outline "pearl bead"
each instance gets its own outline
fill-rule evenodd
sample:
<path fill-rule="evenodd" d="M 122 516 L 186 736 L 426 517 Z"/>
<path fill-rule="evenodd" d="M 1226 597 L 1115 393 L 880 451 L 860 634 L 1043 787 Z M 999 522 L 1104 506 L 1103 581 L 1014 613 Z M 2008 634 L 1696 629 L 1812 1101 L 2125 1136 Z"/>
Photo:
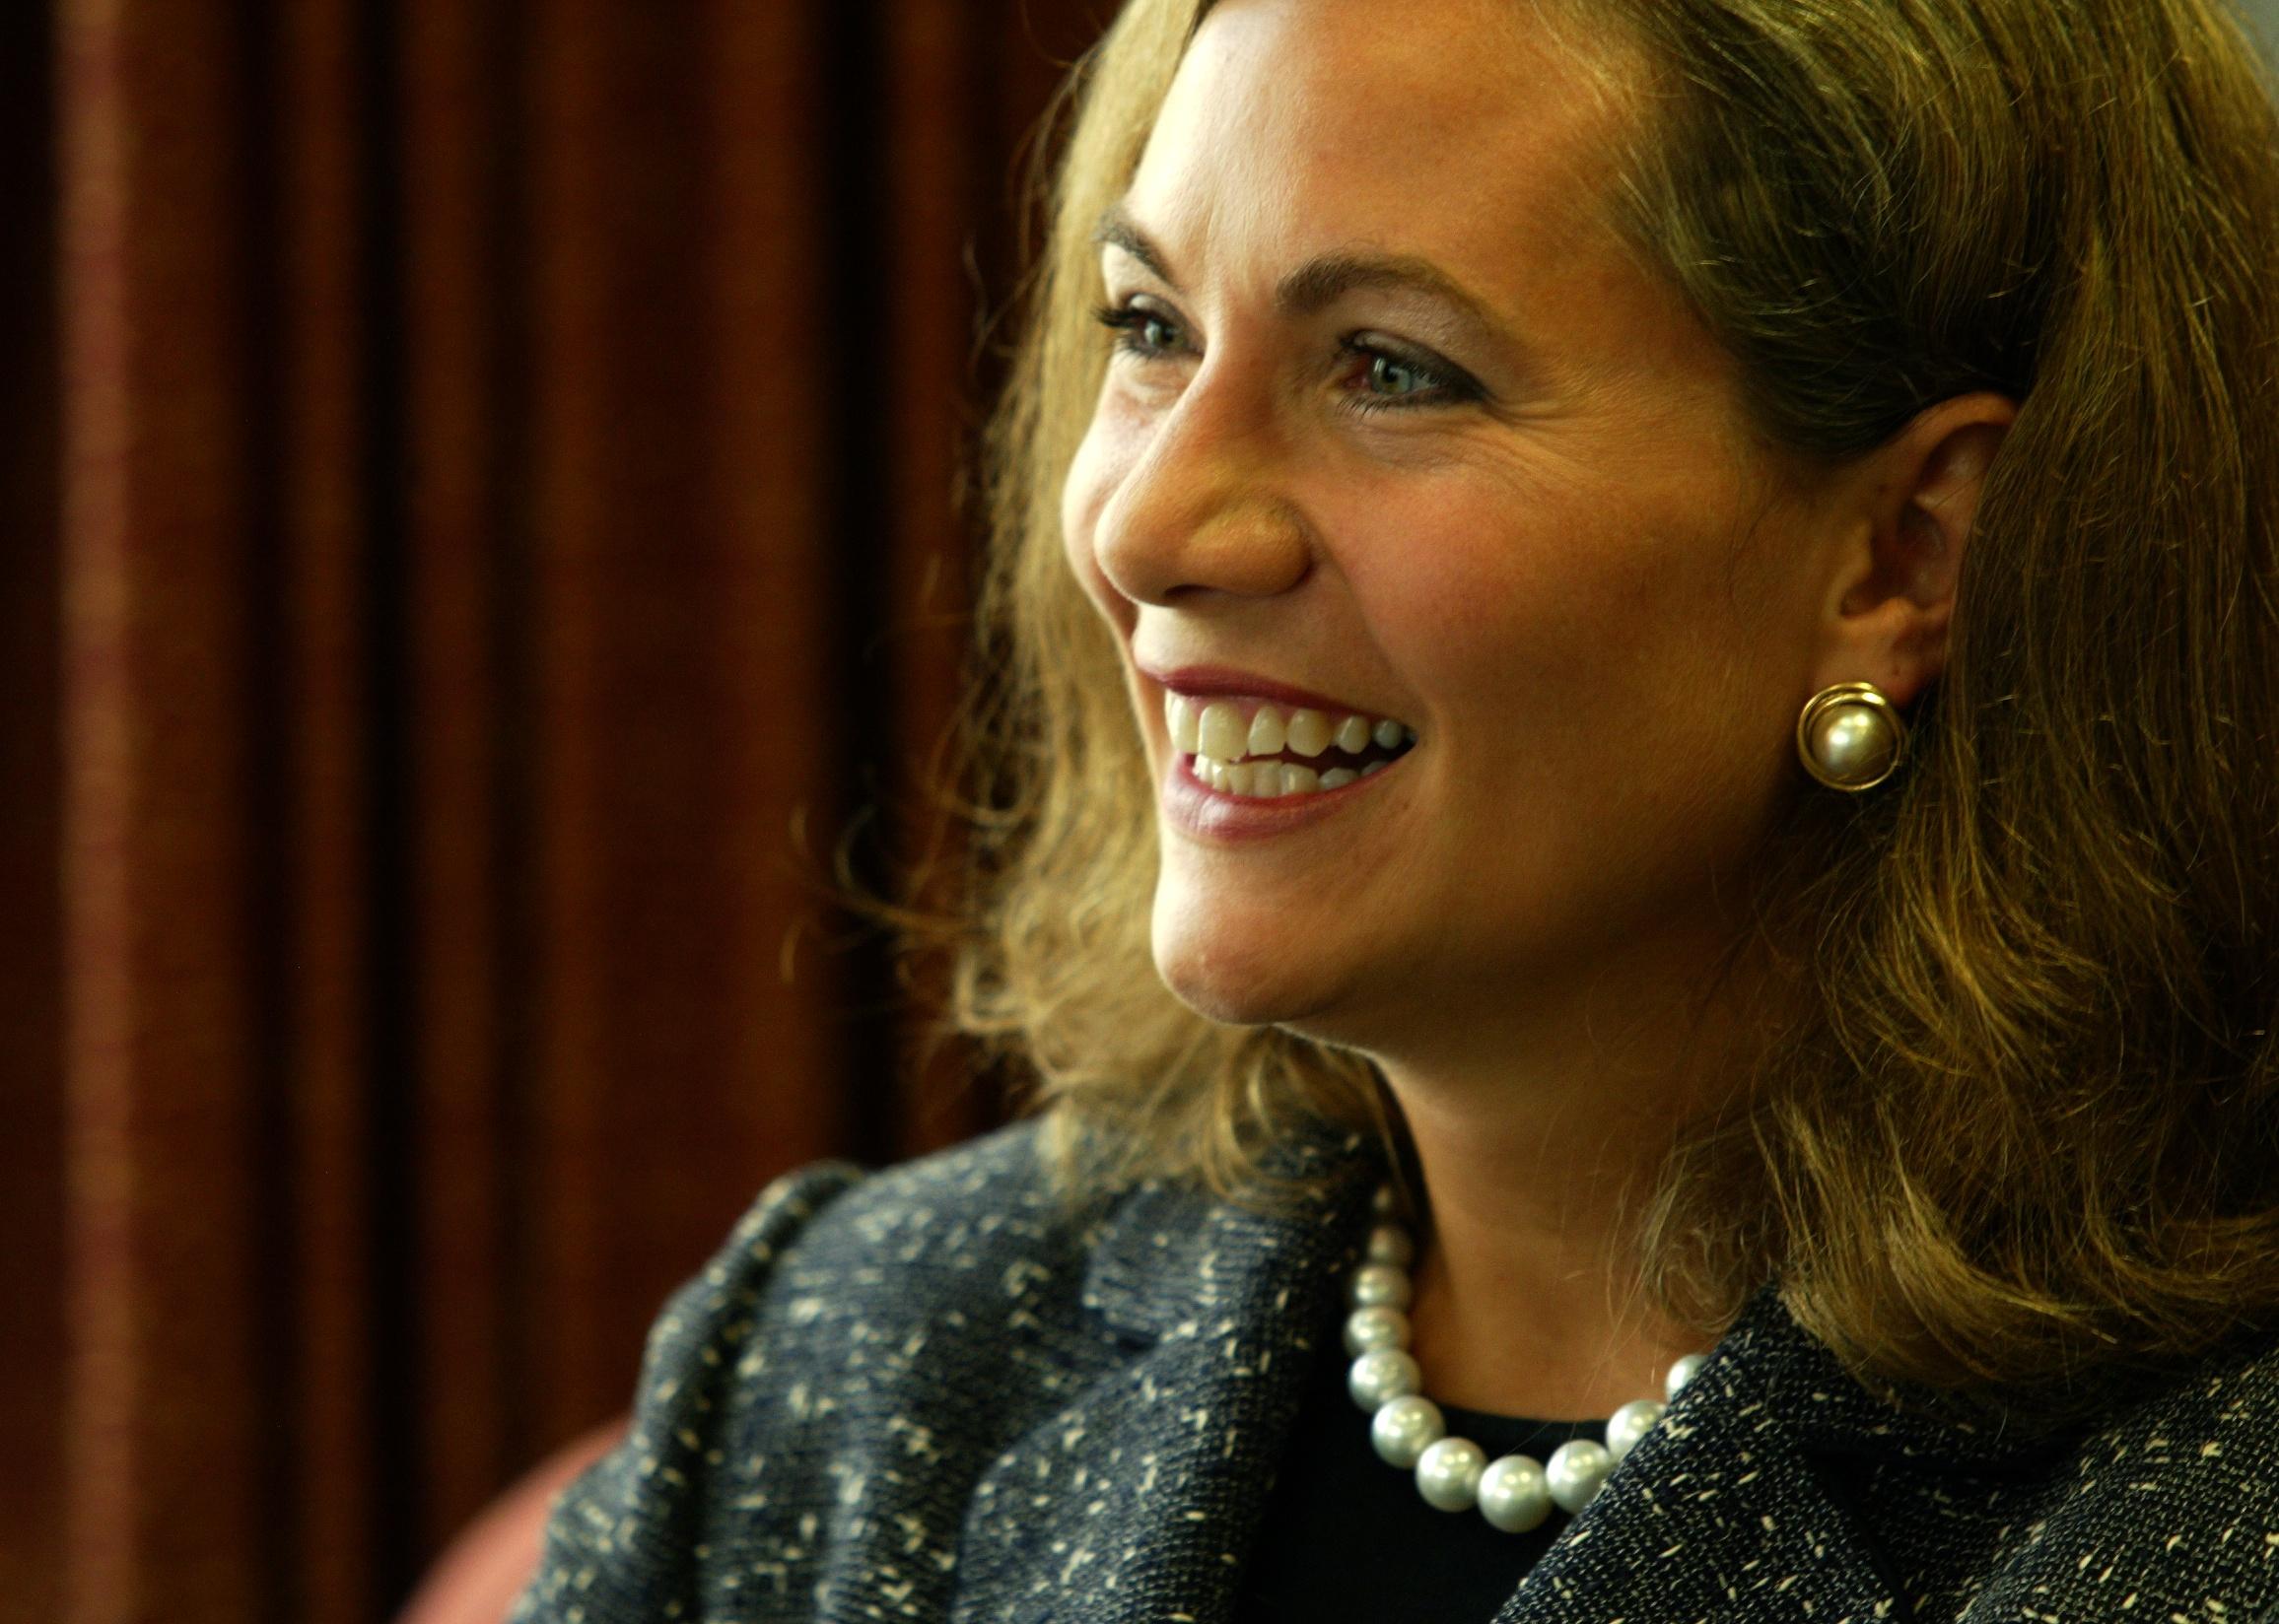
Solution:
<path fill-rule="evenodd" d="M 1437 1406 L 1421 1395 L 1412 1394 L 1395 1398 L 1378 1410 L 1371 1423 L 1371 1440 L 1378 1455 L 1390 1464 L 1403 1469 L 1413 1468 L 1426 1449 L 1445 1435 L 1445 1420 Z"/>
<path fill-rule="evenodd" d="M 1396 1219 L 1401 1215 L 1402 1207 L 1399 1194 L 1393 1184 L 1380 1184 L 1372 1194 L 1371 1210 L 1377 1217 L 1385 1219 Z"/>
<path fill-rule="evenodd" d="M 1477 1488 L 1477 1498 L 1482 1515 L 1492 1526 L 1507 1533 L 1524 1533 L 1542 1524 L 1554 1507 L 1542 1464 L 1526 1455 L 1502 1456 L 1484 1469 Z"/>
<path fill-rule="evenodd" d="M 1420 1386 L 1420 1372 L 1416 1360 L 1404 1351 L 1392 1348 L 1382 1348 L 1365 1352 L 1352 1363 L 1348 1375 L 1348 1390 L 1356 1405 L 1365 1412 L 1373 1414 L 1392 1399 L 1416 1392 Z"/>
<path fill-rule="evenodd" d="M 1578 1513 L 1597 1494 L 1615 1463 L 1603 1445 L 1586 1440 L 1572 1440 L 1554 1451 L 1545 1465 L 1546 1482 L 1552 1499 L 1569 1514 Z"/>
<path fill-rule="evenodd" d="M 1380 1306 L 1354 1310 L 1346 1320 L 1344 1336 L 1346 1350 L 1348 1356 L 1355 1357 L 1378 1348 L 1407 1348 L 1411 1339 L 1411 1327 L 1407 1316 L 1398 1309 Z"/>
<path fill-rule="evenodd" d="M 1683 1387 L 1696 1375 L 1706 1362 L 1706 1356 L 1699 1354 L 1690 1354 L 1675 1362 L 1667 1373 L 1665 1385 L 1667 1398 L 1674 1401 Z"/>
<path fill-rule="evenodd" d="M 1826 709 L 1814 721 L 1809 737 L 1815 761 L 1832 778 L 1845 784 L 1867 784 L 1888 774 L 1899 744 L 1889 721 L 1880 711 L 1861 704 L 1835 704 Z"/>
<path fill-rule="evenodd" d="M 1464 1438 L 1443 1438 L 1429 1446 L 1417 1460 L 1415 1476 L 1420 1493 L 1427 1503 L 1443 1512 L 1461 1512 L 1475 1507 L 1477 1490 L 1485 1465 L 1485 1453 L 1478 1444 Z"/>
<path fill-rule="evenodd" d="M 1408 1274 L 1402 1269 L 1384 1263 L 1365 1263 L 1352 1274 L 1348 1294 L 1350 1307 L 1388 1307 L 1405 1311 L 1411 1304 L 1413 1292 Z"/>
<path fill-rule="evenodd" d="M 1372 1229 L 1367 1240 L 1365 1255 L 1367 1261 L 1407 1269 L 1414 1260 L 1415 1251 L 1413 1239 L 1405 1228 L 1392 1224 L 1381 1224 Z"/>
<path fill-rule="evenodd" d="M 1379 1222 L 1367 1238 L 1366 1258 L 1347 1279 L 1348 1313 L 1342 1335 L 1351 1357 L 1347 1386 L 1356 1405 L 1371 1413 L 1370 1440 L 1379 1456 L 1395 1467 L 1414 1471 L 1419 1493 L 1433 1508 L 1454 1512 L 1476 1505 L 1489 1525 L 1514 1534 L 1540 1526 L 1554 1506 L 1577 1514 L 1595 1497 L 1614 1468 L 1662 1419 L 1667 1405 L 1647 1398 L 1623 1405 L 1605 1424 L 1605 1445 L 1580 1439 L 1562 1445 L 1542 1464 L 1521 1454 L 1486 1463 L 1484 1450 L 1469 1440 L 1448 1437 L 1444 1413 L 1419 1391 L 1421 1371 L 1407 1349 L 1413 1332 L 1406 1311 L 1414 1295 L 1408 1269 L 1415 1245 L 1400 1221 L 1398 1199 L 1390 1184 L 1374 1193 Z M 1674 1363 L 1665 1377 L 1665 1391 L 1671 1400 L 1707 1362 L 1703 1355 L 1690 1355 Z"/>
<path fill-rule="evenodd" d="M 1665 1411 L 1664 1403 L 1648 1399 L 1641 1399 L 1624 1404 L 1610 1417 L 1606 1427 L 1606 1449 L 1614 1461 L 1621 1462 L 1641 1438 L 1658 1423 Z"/>

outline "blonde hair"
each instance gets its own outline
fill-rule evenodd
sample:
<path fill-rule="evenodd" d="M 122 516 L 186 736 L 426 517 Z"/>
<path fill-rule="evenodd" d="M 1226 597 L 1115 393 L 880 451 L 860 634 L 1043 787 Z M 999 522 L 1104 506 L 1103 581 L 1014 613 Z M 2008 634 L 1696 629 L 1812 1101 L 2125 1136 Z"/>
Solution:
<path fill-rule="evenodd" d="M 1742 1109 L 1690 1131 L 1672 1156 L 1641 1236 L 1649 1285 L 1665 1308 L 1713 1330 L 1765 1279 L 1863 1374 L 1953 1388 L 2058 1382 L 2091 1369 L 2184 1357 L 2279 1310 L 2279 117 L 2241 28 L 2209 0 L 1603 0 L 1560 16 L 1623 51 L 1639 139 L 1612 203 L 1623 229 L 1737 360 L 1760 431 L 1795 458 L 1836 461 L 1877 446 L 1937 400 L 1987 387 L 2024 402 L 1973 529 L 1946 675 L 1916 711 L 1919 748 L 1905 779 L 1869 798 L 1801 795 L 1773 846 L 1784 884 L 1764 926 L 1808 987 L 1809 1018 L 1773 1038 Z M 1016 1053 L 1095 1180 L 1154 1174 L 1255 1192 L 1263 1153 L 1307 1116 L 1382 1128 L 1381 1094 L 1366 1063 L 1278 1031 L 1219 1028 L 1180 1006 L 1154 975 L 1147 932 L 1156 857 L 1151 788 L 1114 646 L 1063 558 L 1059 493 L 1102 378 L 1094 223 L 1127 183 L 1206 0 L 1133 0 L 1072 77 L 1025 336 L 990 443 L 995 551 L 982 602 L 984 691 L 973 729 L 982 804 L 953 1002 L 960 1026 Z"/>

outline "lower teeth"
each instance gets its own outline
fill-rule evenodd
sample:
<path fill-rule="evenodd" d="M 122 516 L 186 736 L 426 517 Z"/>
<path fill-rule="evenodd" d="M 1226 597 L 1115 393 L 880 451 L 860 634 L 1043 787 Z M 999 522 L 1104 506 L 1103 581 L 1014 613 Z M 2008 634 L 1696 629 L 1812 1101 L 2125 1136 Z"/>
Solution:
<path fill-rule="evenodd" d="M 1358 770 L 1336 768 L 1323 773 L 1307 767 L 1276 761 L 1225 763 L 1205 755 L 1196 755 L 1191 763 L 1194 777 L 1215 790 L 1247 798 L 1279 798 L 1305 795 L 1340 788 L 1390 765 L 1389 759 L 1369 761 Z"/>

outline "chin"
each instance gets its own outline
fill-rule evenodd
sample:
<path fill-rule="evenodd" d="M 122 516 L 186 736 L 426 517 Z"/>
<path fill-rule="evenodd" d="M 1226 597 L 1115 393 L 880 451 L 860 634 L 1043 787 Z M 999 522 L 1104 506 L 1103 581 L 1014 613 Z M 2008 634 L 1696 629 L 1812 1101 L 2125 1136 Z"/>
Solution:
<path fill-rule="evenodd" d="M 1312 1003 L 1293 982 L 1300 967 L 1292 964 L 1287 942 L 1271 929 L 1242 929 L 1242 921 L 1207 906 L 1183 910 L 1159 892 L 1152 940 L 1155 969 L 1166 986 L 1183 1003 L 1206 1018 L 1228 1025 L 1265 1027 L 1293 1018 Z"/>
<path fill-rule="evenodd" d="M 1208 1019 L 1226 1025 L 1249 1027 L 1278 1026 L 1320 1041 L 1337 1042 L 1338 1014 L 1346 999 L 1338 978 L 1321 956 L 1292 953 L 1293 945 L 1319 941 L 1274 915 L 1250 922 L 1257 928 L 1243 929 L 1244 921 L 1217 910 L 1185 913 L 1158 896 L 1152 942 L 1155 967 L 1164 984 L 1183 1004 Z"/>
<path fill-rule="evenodd" d="M 1158 940 L 1155 953 L 1156 970 L 1167 988 L 1186 1006 L 1209 1019 L 1225 1025 L 1260 1026 L 1276 1024 L 1291 1014 L 1286 994 L 1253 967 L 1222 958 L 1189 944 L 1168 944 Z"/>

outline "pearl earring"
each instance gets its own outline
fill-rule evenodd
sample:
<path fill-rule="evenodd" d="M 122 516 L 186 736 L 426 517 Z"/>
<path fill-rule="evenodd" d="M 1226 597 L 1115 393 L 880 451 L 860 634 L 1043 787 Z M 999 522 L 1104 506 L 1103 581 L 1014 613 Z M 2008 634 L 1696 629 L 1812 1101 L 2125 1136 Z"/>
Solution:
<path fill-rule="evenodd" d="M 1807 772 L 1820 783 L 1846 792 L 1860 792 L 1882 784 L 1898 771 L 1906 754 L 1907 734 L 1904 721 L 1887 697 L 1873 683 L 1857 682 L 1833 685 L 1815 695 L 1803 709 L 1796 730 L 1797 751 Z"/>

